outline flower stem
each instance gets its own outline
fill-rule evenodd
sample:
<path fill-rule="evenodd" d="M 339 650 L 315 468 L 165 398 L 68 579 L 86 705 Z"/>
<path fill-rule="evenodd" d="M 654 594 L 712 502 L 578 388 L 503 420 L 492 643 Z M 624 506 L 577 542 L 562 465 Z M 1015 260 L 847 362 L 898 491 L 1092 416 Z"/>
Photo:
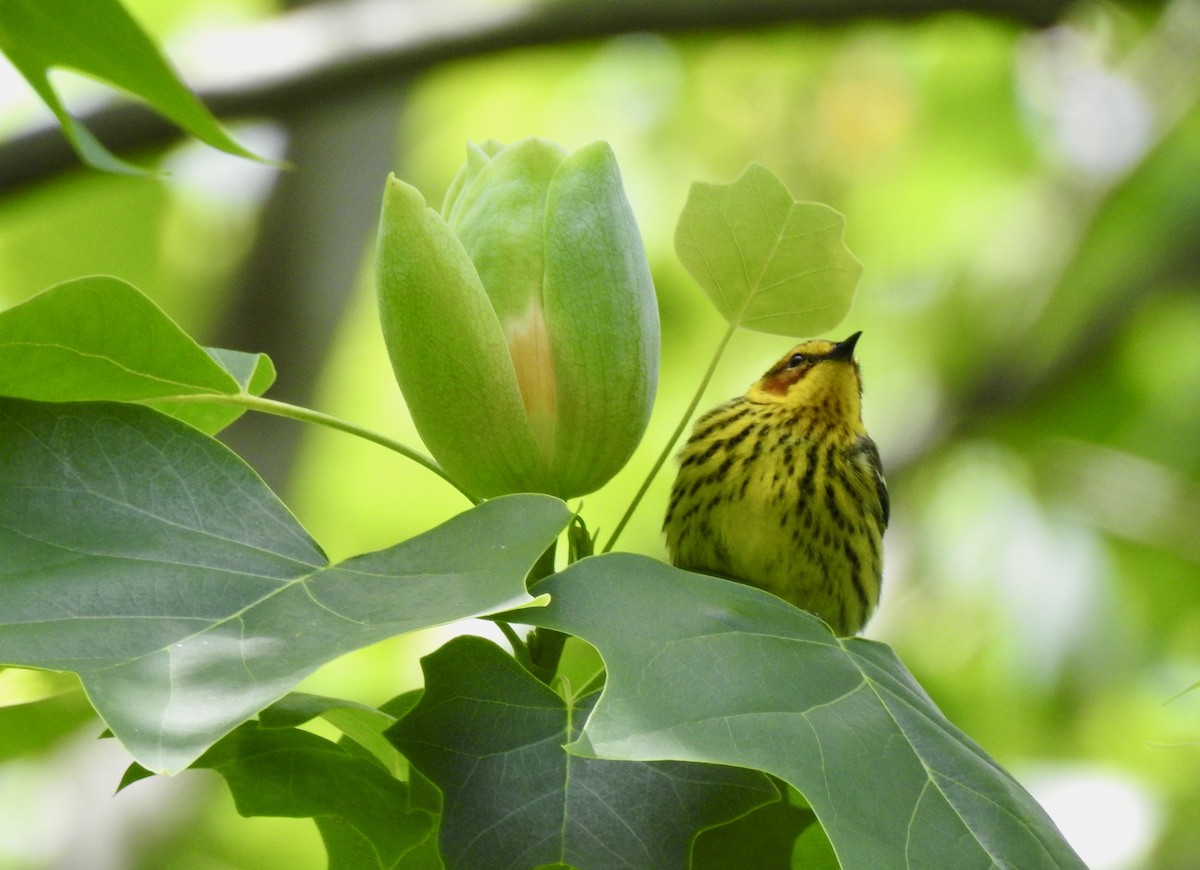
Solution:
<path fill-rule="evenodd" d="M 736 323 L 730 323 L 726 331 L 718 344 L 712 359 L 694 395 L 679 422 L 647 476 L 636 493 L 608 541 L 601 552 L 606 553 L 611 550 L 656 476 L 685 430 L 703 395 L 729 342 L 737 329 Z"/>
<path fill-rule="evenodd" d="M 422 466 L 447 482 L 475 505 L 481 500 L 464 491 L 433 459 L 389 437 L 333 416 L 308 408 L 244 393 L 233 394 L 201 393 L 154 399 L 152 404 L 180 403 L 233 405 L 251 410 L 320 425 L 345 432 L 375 443 L 401 455 Z"/>

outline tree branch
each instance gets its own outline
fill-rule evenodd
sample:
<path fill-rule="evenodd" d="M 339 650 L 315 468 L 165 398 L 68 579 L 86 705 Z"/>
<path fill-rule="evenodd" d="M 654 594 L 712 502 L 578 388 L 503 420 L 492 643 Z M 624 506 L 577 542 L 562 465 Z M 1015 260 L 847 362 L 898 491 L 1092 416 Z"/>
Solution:
<path fill-rule="evenodd" d="M 706 0 L 606 0 L 538 2 L 517 9 L 433 0 L 403 3 L 392 0 L 345 0 L 304 7 L 242 31 L 228 34 L 203 54 L 221 60 L 218 69 L 186 71 L 189 83 L 217 115 L 227 120 L 243 118 L 276 118 L 300 107 L 341 99 L 347 93 L 393 88 L 397 80 L 450 61 L 524 47 L 597 39 L 625 33 L 649 31 L 671 34 L 723 29 L 744 29 L 792 23 L 831 24 L 872 17 L 906 20 L 948 11 L 963 11 L 1039 26 L 1052 24 L 1070 4 L 1065 0 Z M 54 123 L 45 122 L 0 144 L 0 193 L 40 181 L 80 164 Z M 177 129 L 142 105 L 120 101 L 81 113 L 81 119 L 114 153 L 127 153 L 168 145 L 180 137 Z"/>

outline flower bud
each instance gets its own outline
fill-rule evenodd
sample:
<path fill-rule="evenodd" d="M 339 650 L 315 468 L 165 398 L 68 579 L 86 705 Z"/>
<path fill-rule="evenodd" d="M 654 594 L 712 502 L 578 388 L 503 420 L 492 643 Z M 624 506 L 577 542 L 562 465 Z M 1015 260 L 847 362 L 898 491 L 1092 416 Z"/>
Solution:
<path fill-rule="evenodd" d="M 419 191 L 391 176 L 386 185 L 378 247 L 377 282 L 383 332 L 396 377 L 423 441 L 448 474 L 471 495 L 486 497 L 531 490 L 568 498 L 596 490 L 625 464 L 645 430 L 657 382 L 658 322 L 653 287 L 639 234 L 609 145 L 599 141 L 570 154 L 550 143 L 531 138 L 507 147 L 491 142 L 469 148 L 467 162 L 452 183 L 441 215 L 427 207 Z"/>

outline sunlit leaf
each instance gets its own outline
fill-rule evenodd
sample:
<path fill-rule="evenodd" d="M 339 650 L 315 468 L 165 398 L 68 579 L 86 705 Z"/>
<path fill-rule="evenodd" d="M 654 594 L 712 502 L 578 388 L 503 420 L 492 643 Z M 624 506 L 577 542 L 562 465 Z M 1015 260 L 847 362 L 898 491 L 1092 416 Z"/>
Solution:
<path fill-rule="evenodd" d="M 54 402 L 107 400 L 151 402 L 162 397 L 214 394 L 262 393 L 274 380 L 274 368 L 264 355 L 202 348 L 140 291 L 118 278 L 94 275 L 62 283 L 0 313 L 0 395 Z M 244 410 L 233 406 L 197 405 L 184 402 L 152 402 L 160 409 L 211 433 L 236 419 Z"/>
<path fill-rule="evenodd" d="M 849 309 L 862 268 L 843 242 L 844 217 L 833 209 L 820 203 L 795 201 L 783 183 L 765 167 L 754 162 L 733 184 L 694 183 L 676 228 L 675 245 L 680 260 L 729 323 L 762 332 L 790 336 L 805 336 L 823 333 L 839 324 Z"/>
<path fill-rule="evenodd" d="M 547 496 L 517 496 L 491 501 L 405 543 L 331 566 L 311 538 L 249 467 L 222 445 L 183 424 L 141 406 L 109 403 L 54 404 L 0 398 L 0 650 L 0 662 L 78 673 L 97 711 L 140 763 L 155 771 L 179 771 L 225 733 L 284 694 L 322 662 L 395 634 L 531 602 L 523 584 L 529 568 L 570 519 L 566 505 Z"/>
<path fill-rule="evenodd" d="M 273 362 L 266 354 L 205 347 L 205 352 L 235 380 L 241 393 L 250 396 L 261 396 L 275 382 L 276 374 Z M 233 422 L 245 412 L 245 408 L 236 405 L 187 402 L 169 402 L 146 400 L 145 404 L 185 421 L 209 434 L 215 434 Z"/>
<path fill-rule="evenodd" d="M 687 573 L 643 557 L 616 554 L 584 560 L 532 587 L 534 592 L 551 594 L 551 605 L 521 618 L 581 637 L 596 646 L 609 669 L 606 690 L 573 750 L 591 756 L 644 760 L 673 759 L 734 765 L 766 771 L 793 785 L 812 806 L 846 870 L 923 867 L 964 868 L 999 865 L 1027 869 L 1083 866 L 1037 802 L 978 746 L 948 722 L 887 646 L 865 640 L 835 638 L 821 621 L 764 592 L 721 579 Z"/>
<path fill-rule="evenodd" d="M 412 765 L 438 785 L 446 800 L 439 841 L 446 865 L 457 868 L 526 868 L 561 862 L 578 867 L 685 867 L 691 841 L 699 830 L 729 820 L 777 797 L 775 789 L 765 778 L 745 770 L 670 762 L 643 764 L 572 757 L 561 747 L 577 736 L 579 727 L 595 700 L 595 694 L 568 704 L 492 643 L 476 637 L 458 637 L 422 660 L 427 689 L 415 708 L 388 732 Z"/>
<path fill-rule="evenodd" d="M 138 400 L 189 393 L 237 393 L 238 384 L 234 377 L 185 333 L 150 300 L 126 282 L 107 276 L 92 276 L 57 285 L 0 314 L 0 394 L 43 401 Z"/>
<path fill-rule="evenodd" d="M 198 98 L 180 80 L 151 39 L 117 0 L 6 0 L 0 4 L 0 49 L 58 118 L 65 135 L 83 161 L 96 168 L 110 171 L 139 173 L 147 171 L 115 156 L 69 113 L 47 75 L 54 69 L 69 69 L 91 77 L 146 100 L 159 113 L 208 145 L 235 155 L 258 159 L 229 136 Z"/>
<path fill-rule="evenodd" d="M 35 703 L 67 693 L 79 691 L 79 682 L 73 675 L 20 668 L 12 668 L 0 667 L 0 708 Z"/>
<path fill-rule="evenodd" d="M 273 363 L 264 353 L 248 353 L 239 351 L 206 347 L 205 351 L 224 369 L 232 376 L 242 392 L 254 395 L 260 395 L 274 382 L 276 375 Z"/>
<path fill-rule="evenodd" d="M 79 734 L 84 725 L 83 733 L 94 735 L 97 723 L 95 716 L 82 691 L 77 690 L 41 699 L 33 703 L 0 706 L 0 765 L 21 757 L 45 757 L 57 743 L 66 741 Z"/>

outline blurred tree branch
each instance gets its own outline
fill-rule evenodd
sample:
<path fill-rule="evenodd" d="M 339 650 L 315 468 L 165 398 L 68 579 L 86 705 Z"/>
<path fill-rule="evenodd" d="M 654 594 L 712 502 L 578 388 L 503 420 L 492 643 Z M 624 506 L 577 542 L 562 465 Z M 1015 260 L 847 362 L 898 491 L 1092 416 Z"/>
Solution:
<path fill-rule="evenodd" d="M 864 18 L 912 19 L 946 11 L 962 11 L 1039 26 L 1051 25 L 1071 4 L 1065 0 L 656 0 L 599 0 L 534 3 L 513 8 L 460 2 L 373 0 L 344 0 L 309 5 L 232 35 L 224 44 L 214 44 L 208 54 L 222 59 L 219 73 L 185 70 L 185 78 L 220 118 L 279 118 L 315 104 L 341 100 L 346 94 L 388 90 L 417 72 L 453 60 L 524 47 L 594 39 L 630 32 L 653 31 L 670 34 L 727 28 L 740 29 L 799 22 L 829 24 Z M 44 123 L 0 144 L 0 193 L 44 180 L 79 164 L 54 124 Z M 116 154 L 169 145 L 181 135 L 173 126 L 138 103 L 118 102 L 81 112 L 81 120 Z"/>
<path fill-rule="evenodd" d="M 183 68 L 184 79 L 222 120 L 267 119 L 279 122 L 288 134 L 288 159 L 305 172 L 281 173 L 260 217 L 256 241 L 213 343 L 267 352 L 282 373 L 273 395 L 307 405 L 361 264 L 361 250 L 377 215 L 377 185 L 392 163 L 399 111 L 407 84 L 416 74 L 447 62 L 519 48 L 598 39 L 631 32 L 653 31 L 668 34 L 725 29 L 733 31 L 793 23 L 832 25 L 863 18 L 914 19 L 942 12 L 969 12 L 1037 26 L 1053 24 L 1069 5 L 1067 0 L 661 0 L 561 0 L 513 6 L 438 0 L 332 0 L 300 4 L 257 25 L 222 35 L 192 51 L 208 68 Z M 52 178 L 81 165 L 55 124 L 48 122 L 0 143 L 0 194 Z M 117 155 L 170 146 L 183 134 L 141 104 L 116 101 L 81 112 L 81 121 Z M 285 485 L 301 433 L 298 427 L 275 418 L 247 415 L 222 436 L 278 490 Z"/>

